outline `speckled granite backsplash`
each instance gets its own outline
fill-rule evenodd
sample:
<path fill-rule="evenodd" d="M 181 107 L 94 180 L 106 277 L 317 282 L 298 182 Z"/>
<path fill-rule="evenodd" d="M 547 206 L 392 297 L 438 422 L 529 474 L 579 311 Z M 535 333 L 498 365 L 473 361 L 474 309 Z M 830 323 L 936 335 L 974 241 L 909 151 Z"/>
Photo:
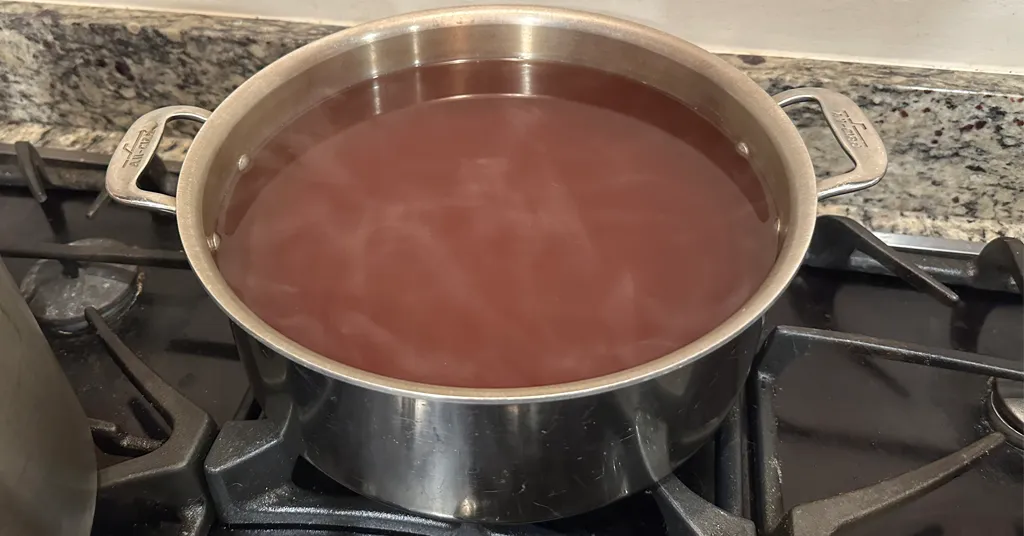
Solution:
<path fill-rule="evenodd" d="M 111 152 L 121 134 L 136 117 L 156 107 L 172 104 L 190 104 L 212 109 L 249 76 L 279 56 L 338 28 L 289 22 L 224 18 L 114 9 L 0 2 L 0 143 L 23 139 L 49 146 Z M 853 97 L 872 119 L 888 147 L 890 163 L 886 178 L 872 189 L 827 201 L 821 211 L 848 215 L 879 231 L 983 241 L 1003 234 L 1024 237 L 1024 76 L 952 72 L 795 59 L 725 56 L 771 93 L 798 86 L 823 86 Z M 791 113 L 804 135 L 820 175 L 839 173 L 850 166 L 819 115 L 804 107 Z M 165 139 L 167 158 L 181 158 L 189 140 L 182 136 Z"/>

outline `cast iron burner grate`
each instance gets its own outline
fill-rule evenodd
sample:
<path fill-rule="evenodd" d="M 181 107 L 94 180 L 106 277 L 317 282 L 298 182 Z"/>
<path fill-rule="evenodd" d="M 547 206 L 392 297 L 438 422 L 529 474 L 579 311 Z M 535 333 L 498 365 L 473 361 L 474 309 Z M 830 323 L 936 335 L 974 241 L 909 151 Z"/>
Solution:
<path fill-rule="evenodd" d="M 846 218 L 819 218 L 819 231 L 809 256 L 809 263 L 827 266 L 848 262 L 857 248 L 920 290 L 953 307 L 951 335 L 955 344 L 970 351 L 931 348 L 919 345 L 818 329 L 780 326 L 772 332 L 754 363 L 754 373 L 748 383 L 754 472 L 755 520 L 761 534 L 800 536 L 828 536 L 929 493 L 957 477 L 1005 442 L 1020 446 L 1021 383 L 1024 379 L 1024 347 L 1015 352 L 1016 360 L 999 359 L 976 353 L 982 324 L 991 309 L 963 299 L 928 273 L 894 255 L 876 238 Z M 991 403 L 995 415 L 1003 419 L 973 443 L 919 468 L 871 486 L 784 510 L 782 491 L 783 468 L 777 450 L 780 423 L 773 402 L 777 389 L 777 380 L 793 361 L 817 355 L 842 355 L 859 360 L 870 369 L 880 359 L 992 377 Z M 1024 286 L 1024 245 L 1017 239 L 1001 238 L 990 242 L 975 259 L 932 265 L 932 272 L 957 283 L 969 283 L 978 288 L 1020 291 Z M 835 240 L 838 232 L 854 239 Z M 878 376 L 886 377 L 882 369 L 872 368 Z"/>
<path fill-rule="evenodd" d="M 101 469 L 98 476 L 97 514 L 93 532 L 108 533 L 118 532 L 133 533 L 139 526 L 161 521 L 167 521 L 180 524 L 180 536 L 201 536 L 207 534 L 214 520 L 201 470 L 202 462 L 216 433 L 216 428 L 211 417 L 166 383 L 134 354 L 110 328 L 96 309 L 88 308 L 85 313 L 88 321 L 106 346 L 112 358 L 130 381 L 166 422 L 170 429 L 168 437 L 161 440 L 127 434 L 114 423 L 93 420 L 91 424 L 94 440 L 99 448 L 108 454 L 130 456 L 127 460 Z"/>
<path fill-rule="evenodd" d="M 941 350 L 867 337 L 806 328 L 780 327 L 773 332 L 757 360 L 748 395 L 753 401 L 751 412 L 755 472 L 760 476 L 754 480 L 759 514 L 757 521 L 763 533 L 796 536 L 827 536 L 868 517 L 899 506 L 933 490 L 958 476 L 1008 438 L 1001 432 L 995 430 L 962 449 L 916 470 L 859 490 L 795 507 L 785 514 L 782 507 L 782 469 L 776 449 L 779 423 L 773 405 L 777 379 L 793 360 L 810 355 L 842 354 L 872 359 L 892 360 L 924 366 L 937 367 L 1017 381 L 1024 380 L 1024 371 L 1007 367 L 1004 362 L 976 354 L 951 350 Z"/>
<path fill-rule="evenodd" d="M 143 265 L 175 267 L 188 267 L 187 262 L 182 252 L 149 251 L 132 248 L 108 237 L 88 238 L 71 241 L 67 218 L 60 205 L 68 191 L 95 191 L 100 192 L 86 214 L 91 219 L 107 199 L 103 184 L 103 176 L 88 173 L 106 165 L 92 155 L 75 156 L 72 152 L 46 151 L 52 161 L 61 165 L 51 167 L 37 149 L 27 142 L 17 142 L 9 149 L 14 161 L 8 166 L 0 166 L 0 186 L 22 186 L 27 188 L 42 210 L 56 243 L 8 244 L 1 249 L 6 258 L 39 258 L 22 280 L 21 291 L 41 326 L 52 333 L 77 334 L 89 328 L 84 309 L 92 307 L 109 323 L 116 323 L 129 311 L 142 289 L 143 277 L 139 267 Z M 153 185 L 162 184 L 165 190 L 176 186 L 176 180 L 159 161 L 156 166 L 147 171 L 147 177 Z"/>

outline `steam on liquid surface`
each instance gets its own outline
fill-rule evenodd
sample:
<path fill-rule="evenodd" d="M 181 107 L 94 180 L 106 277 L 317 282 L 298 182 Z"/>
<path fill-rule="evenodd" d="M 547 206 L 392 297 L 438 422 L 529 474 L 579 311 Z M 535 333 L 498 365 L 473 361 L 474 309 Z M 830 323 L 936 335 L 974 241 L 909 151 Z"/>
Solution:
<path fill-rule="evenodd" d="M 511 61 L 490 66 L 437 66 L 378 79 L 377 90 L 357 88 L 321 104 L 285 128 L 252 157 L 252 166 L 240 177 L 218 225 L 222 240 L 216 259 L 226 279 L 245 304 L 275 329 L 313 351 L 368 372 L 436 385 L 480 387 L 520 387 L 553 384 L 605 375 L 660 357 L 706 334 L 738 309 L 761 284 L 774 262 L 778 243 L 773 215 L 756 176 L 728 139 L 700 117 L 655 91 L 597 71 L 557 67 L 539 81 L 567 88 L 565 98 L 490 95 L 422 102 L 424 88 L 444 94 L 446 85 L 490 84 Z M 378 99 L 382 86 L 394 110 L 376 116 L 363 100 Z M 647 123 L 608 107 L 646 118 Z"/>

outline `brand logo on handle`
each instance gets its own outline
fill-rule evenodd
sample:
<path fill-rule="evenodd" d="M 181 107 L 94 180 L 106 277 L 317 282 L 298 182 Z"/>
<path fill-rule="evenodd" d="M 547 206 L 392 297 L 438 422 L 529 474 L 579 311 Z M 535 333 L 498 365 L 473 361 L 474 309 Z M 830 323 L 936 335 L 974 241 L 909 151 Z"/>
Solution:
<path fill-rule="evenodd" d="M 855 148 L 864 148 L 869 146 L 860 131 L 868 129 L 867 125 L 862 122 L 855 122 L 847 110 L 838 111 L 832 112 L 832 118 L 839 127 L 841 137 L 845 140 L 850 147 Z"/>
<path fill-rule="evenodd" d="M 152 142 L 156 129 L 153 128 L 149 129 L 141 129 L 135 139 L 131 144 L 126 143 L 120 148 L 128 154 L 122 165 L 122 168 L 129 166 L 134 167 L 138 167 L 142 164 L 148 148 Z"/>

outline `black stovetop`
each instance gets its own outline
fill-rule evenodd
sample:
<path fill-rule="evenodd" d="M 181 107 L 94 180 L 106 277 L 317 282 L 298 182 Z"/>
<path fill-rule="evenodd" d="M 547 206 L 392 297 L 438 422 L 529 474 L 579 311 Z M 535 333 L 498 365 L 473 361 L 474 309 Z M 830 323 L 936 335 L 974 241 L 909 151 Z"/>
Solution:
<path fill-rule="evenodd" d="M 46 151 L 33 163 L 31 149 L 0 145 L 0 255 L 16 279 L 23 277 L 39 258 L 84 258 L 103 253 L 105 259 L 143 264 L 142 292 L 123 317 L 108 321 L 92 313 L 88 330 L 73 336 L 51 333 L 48 338 L 91 420 L 101 466 L 100 495 L 94 534 L 234 534 L 238 535 L 417 534 L 591 534 L 595 535 L 760 534 L 1024 535 L 1024 454 L 1010 442 L 1018 437 L 990 415 L 991 377 L 1024 380 L 1024 311 L 1020 292 L 1024 247 L 1016 240 L 995 240 L 982 252 L 893 251 L 849 219 L 822 217 L 805 267 L 769 314 L 764 344 L 747 389 L 716 439 L 659 486 L 592 513 L 537 526 L 503 527 L 458 526 L 408 515 L 356 496 L 300 460 L 278 456 L 277 428 L 259 417 L 234 348 L 229 322 L 203 291 L 181 255 L 174 219 L 108 203 L 92 219 L 85 217 L 102 181 L 103 156 Z M 96 249 L 59 245 L 85 238 L 110 238 L 144 250 Z M 33 175 L 49 196 L 41 204 L 25 185 Z M 1004 380 L 1001 393 L 1020 386 Z"/>

